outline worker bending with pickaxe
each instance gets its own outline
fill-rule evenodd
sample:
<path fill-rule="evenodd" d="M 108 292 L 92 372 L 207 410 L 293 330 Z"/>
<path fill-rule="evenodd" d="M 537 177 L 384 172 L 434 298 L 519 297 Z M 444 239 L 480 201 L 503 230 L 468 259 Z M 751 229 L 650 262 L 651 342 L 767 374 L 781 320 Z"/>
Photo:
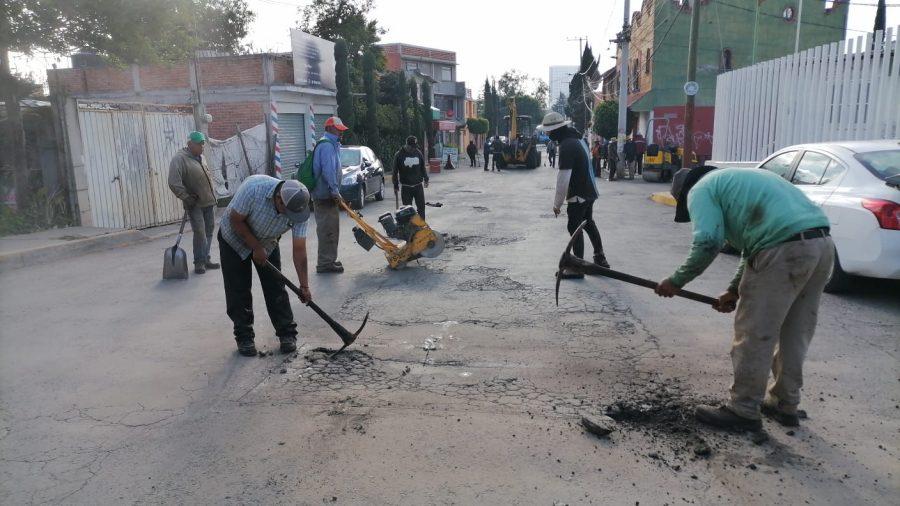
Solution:
<path fill-rule="evenodd" d="M 716 310 L 727 313 L 737 309 L 731 355 L 735 372 L 729 400 L 722 407 L 698 406 L 695 417 L 702 423 L 734 430 L 757 430 L 761 429 L 760 411 L 785 426 L 799 426 L 798 407 L 802 382 L 802 366 L 815 329 L 820 297 L 831 271 L 834 258 L 834 246 L 829 235 L 829 222 L 825 214 L 798 189 L 781 177 L 765 170 L 700 167 L 692 170 L 686 177 L 677 197 L 675 222 L 693 222 L 693 242 L 689 256 L 673 275 L 659 283 L 655 291 L 659 296 L 672 297 L 682 287 L 701 274 L 712 262 L 726 241 L 742 252 L 740 265 L 729 287 L 717 300 Z M 774 379 L 766 386 L 770 369 Z"/>

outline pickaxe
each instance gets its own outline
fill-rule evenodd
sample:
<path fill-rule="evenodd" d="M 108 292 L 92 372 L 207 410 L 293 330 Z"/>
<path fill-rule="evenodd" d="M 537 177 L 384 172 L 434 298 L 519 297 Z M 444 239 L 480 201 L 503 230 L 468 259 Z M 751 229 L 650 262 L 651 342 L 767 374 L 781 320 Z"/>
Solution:
<path fill-rule="evenodd" d="M 343 342 L 343 346 L 332 355 L 332 356 L 342 351 L 355 341 L 365 326 L 369 316 L 368 311 L 361 325 L 355 333 L 350 333 L 347 329 L 337 322 L 321 309 L 317 304 L 312 301 L 304 303 L 316 313 L 336 332 Z M 267 265 L 281 280 L 285 285 L 299 297 L 301 296 L 301 290 L 295 285 L 276 267 L 271 262 L 267 260 Z"/>
<path fill-rule="evenodd" d="M 581 234 L 587 222 L 585 221 L 576 229 L 560 259 L 558 269 L 556 283 L 556 302 L 558 307 L 559 299 L 559 291 L 561 279 L 561 274 L 564 269 L 569 269 L 583 274 L 604 276 L 648 288 L 655 289 L 658 283 L 651 280 L 634 276 L 597 265 L 574 256 L 571 252 L 574 242 Z M 719 303 L 717 298 L 681 289 L 675 295 L 715 306 Z"/>

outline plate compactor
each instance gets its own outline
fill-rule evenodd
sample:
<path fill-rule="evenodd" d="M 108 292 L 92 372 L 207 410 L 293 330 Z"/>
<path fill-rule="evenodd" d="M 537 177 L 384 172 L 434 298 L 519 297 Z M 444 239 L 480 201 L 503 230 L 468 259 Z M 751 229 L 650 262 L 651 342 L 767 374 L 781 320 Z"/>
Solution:
<path fill-rule="evenodd" d="M 383 251 L 391 269 L 403 269 L 408 262 L 422 257 L 431 258 L 437 257 L 444 248 L 444 239 L 441 234 L 431 229 L 423 219 L 412 206 L 403 206 L 393 213 L 388 212 L 381 215 L 378 220 L 384 229 L 386 236 L 364 221 L 361 216 L 342 201 L 341 206 L 357 224 L 353 229 L 354 236 L 358 244 L 368 251 L 375 245 Z M 402 241 L 401 244 L 394 243 L 391 239 Z"/>

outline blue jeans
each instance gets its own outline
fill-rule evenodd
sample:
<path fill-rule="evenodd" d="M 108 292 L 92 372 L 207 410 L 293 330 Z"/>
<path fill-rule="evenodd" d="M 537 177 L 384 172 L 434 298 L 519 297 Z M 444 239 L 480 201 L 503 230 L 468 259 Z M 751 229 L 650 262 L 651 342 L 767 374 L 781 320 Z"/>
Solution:
<path fill-rule="evenodd" d="M 209 255 L 215 222 L 214 219 L 214 206 L 201 207 L 195 206 L 188 210 L 193 236 L 193 247 L 194 261 L 195 265 L 208 262 L 211 259 Z"/>

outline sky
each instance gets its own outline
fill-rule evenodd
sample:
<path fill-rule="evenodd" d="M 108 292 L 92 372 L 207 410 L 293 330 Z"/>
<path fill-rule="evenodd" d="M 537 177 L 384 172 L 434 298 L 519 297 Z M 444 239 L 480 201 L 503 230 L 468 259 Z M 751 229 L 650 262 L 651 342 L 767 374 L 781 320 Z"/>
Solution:
<path fill-rule="evenodd" d="M 580 57 L 578 37 L 587 38 L 603 69 L 612 67 L 615 46 L 609 42 L 622 27 L 624 0 L 556 0 L 552 2 L 496 0 L 375 0 L 374 17 L 387 32 L 381 42 L 401 42 L 455 51 L 457 56 L 457 80 L 464 80 L 475 96 L 486 76 L 499 77 L 505 70 L 516 69 L 547 81 L 550 65 L 578 65 Z M 290 52 L 289 29 L 297 26 L 299 19 L 298 7 L 308 4 L 309 0 L 248 0 L 251 9 L 257 13 L 247 40 L 257 52 L 273 51 Z M 854 36 L 870 30 L 874 21 L 876 0 L 850 0 L 851 4 L 847 35 Z M 18 71 L 33 74 L 38 81 L 45 81 L 43 70 L 55 62 L 61 67 L 69 67 L 68 59 L 60 59 L 50 55 L 37 55 L 31 59 L 15 58 L 12 63 Z M 887 26 L 900 26 L 900 0 L 888 0 Z M 631 0 L 631 11 L 638 10 L 642 0 Z M 752 4 L 753 0 L 738 0 Z"/>

